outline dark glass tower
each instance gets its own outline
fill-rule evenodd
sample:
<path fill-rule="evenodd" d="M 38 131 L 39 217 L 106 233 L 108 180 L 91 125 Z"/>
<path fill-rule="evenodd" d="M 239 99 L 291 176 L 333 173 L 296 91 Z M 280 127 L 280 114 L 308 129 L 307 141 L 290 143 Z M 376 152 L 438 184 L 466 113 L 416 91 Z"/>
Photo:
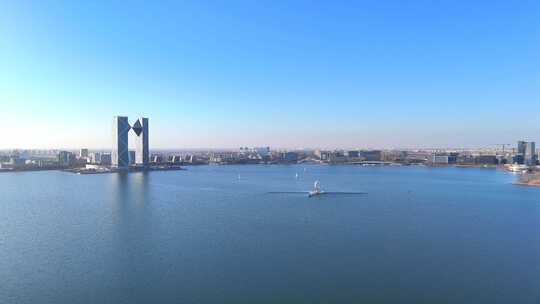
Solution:
<path fill-rule="evenodd" d="M 128 122 L 128 118 L 121 116 L 114 116 L 112 123 L 112 130 L 113 144 L 111 154 L 111 166 L 118 168 L 125 169 L 129 167 L 128 137 L 128 134 L 131 127 Z"/>

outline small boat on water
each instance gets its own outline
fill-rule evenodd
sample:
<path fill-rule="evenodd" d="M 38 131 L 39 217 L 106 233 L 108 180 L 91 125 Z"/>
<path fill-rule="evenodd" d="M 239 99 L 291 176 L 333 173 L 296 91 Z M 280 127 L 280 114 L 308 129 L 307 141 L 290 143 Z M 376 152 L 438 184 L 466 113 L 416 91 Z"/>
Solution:
<path fill-rule="evenodd" d="M 267 192 L 270 194 L 307 194 L 307 196 L 311 198 L 312 197 L 325 195 L 365 195 L 368 193 L 364 192 L 330 192 L 324 191 L 321 189 L 321 185 L 319 180 L 316 180 L 314 184 L 313 190 L 309 191 L 287 191 Z"/>
<path fill-rule="evenodd" d="M 319 179 L 318 181 L 317 179 L 314 184 L 314 189 L 308 193 L 308 196 L 311 197 L 320 195 L 325 194 L 325 192 L 321 190 L 320 183 Z"/>

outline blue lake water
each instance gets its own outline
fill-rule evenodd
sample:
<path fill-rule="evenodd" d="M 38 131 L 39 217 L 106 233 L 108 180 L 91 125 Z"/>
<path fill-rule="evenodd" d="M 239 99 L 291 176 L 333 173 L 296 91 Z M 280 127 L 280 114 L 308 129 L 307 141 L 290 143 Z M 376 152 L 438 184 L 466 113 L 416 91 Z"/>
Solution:
<path fill-rule="evenodd" d="M 540 303 L 540 188 L 511 185 L 514 175 L 493 169 L 405 167 L 313 166 L 202 166 L 180 171 L 123 174 L 78 175 L 61 172 L 0 173 L 0 303 L 491 303 Z M 272 191 L 309 191 L 317 178 L 325 191 L 367 191 L 365 196 L 327 196 L 311 198 L 300 194 L 268 194 Z"/>

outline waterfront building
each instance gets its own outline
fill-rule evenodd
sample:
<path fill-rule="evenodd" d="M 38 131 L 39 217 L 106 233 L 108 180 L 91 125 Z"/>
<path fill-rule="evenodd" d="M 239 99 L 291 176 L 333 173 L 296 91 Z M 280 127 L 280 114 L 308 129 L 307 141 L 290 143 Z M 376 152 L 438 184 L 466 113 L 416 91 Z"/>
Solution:
<path fill-rule="evenodd" d="M 504 155 L 496 155 L 498 165 L 499 164 L 504 165 L 508 163 L 507 161 L 507 157 Z"/>
<path fill-rule="evenodd" d="M 454 164 L 458 163 L 459 153 L 453 152 L 449 153 L 436 153 L 432 155 L 431 159 L 431 163 L 436 164 Z"/>
<path fill-rule="evenodd" d="M 520 165 L 524 164 L 524 156 L 521 154 L 516 154 L 516 155 L 512 157 L 512 163 L 514 164 L 518 164 Z"/>
<path fill-rule="evenodd" d="M 230 161 L 232 161 L 232 157 L 230 157 L 230 152 L 229 154 L 225 153 L 213 153 L 210 155 L 209 162 L 212 163 L 221 164 L 226 163 Z"/>
<path fill-rule="evenodd" d="M 431 162 L 432 163 L 434 164 L 445 165 L 449 164 L 449 156 L 447 155 L 438 155 L 434 154 L 436 155 L 432 155 Z"/>
<path fill-rule="evenodd" d="M 270 147 L 256 147 L 255 149 L 254 147 L 254 152 L 262 155 L 267 154 L 270 152 Z"/>
<path fill-rule="evenodd" d="M 60 151 L 57 157 L 59 167 L 60 166 L 66 167 L 72 165 L 74 161 L 74 157 L 73 153 L 66 151 Z"/>
<path fill-rule="evenodd" d="M 169 162 L 172 163 L 181 163 L 182 161 L 182 160 L 181 156 L 177 155 L 170 155 L 169 158 Z"/>
<path fill-rule="evenodd" d="M 155 154 L 151 156 L 151 162 L 157 164 L 162 163 L 163 161 L 163 156 L 160 154 Z"/>
<path fill-rule="evenodd" d="M 407 152 L 405 151 L 392 150 L 390 151 L 383 151 L 382 156 L 382 160 L 386 162 L 402 162 L 406 160 L 407 156 Z"/>
<path fill-rule="evenodd" d="M 421 151 L 423 152 L 416 151 L 418 152 L 410 151 L 406 153 L 406 161 L 410 163 L 422 163 L 427 162 L 431 155 L 430 153 L 425 152 Z"/>
<path fill-rule="evenodd" d="M 475 164 L 482 165 L 496 165 L 498 164 L 498 160 L 496 155 L 479 155 L 475 156 Z"/>
<path fill-rule="evenodd" d="M 332 153 L 328 151 L 316 150 L 314 153 L 315 156 L 322 161 L 328 161 L 330 158 L 331 154 Z"/>
<path fill-rule="evenodd" d="M 299 157 L 298 153 L 289 151 L 290 152 L 282 152 L 280 157 L 282 161 L 291 163 L 296 162 L 298 161 Z"/>
<path fill-rule="evenodd" d="M 88 149 L 82 148 L 81 150 L 80 148 L 79 157 L 80 158 L 87 158 L 89 156 Z"/>
<path fill-rule="evenodd" d="M 457 158 L 457 164 L 462 165 L 473 165 L 475 164 L 475 160 L 474 156 L 469 153 L 465 154 L 460 154 Z"/>
<path fill-rule="evenodd" d="M 382 151 L 378 150 L 368 150 L 366 151 L 362 151 L 360 152 L 360 156 L 366 161 L 381 161 L 382 159 Z"/>
<path fill-rule="evenodd" d="M 198 162 L 196 155 L 189 154 L 191 155 L 186 155 L 184 159 L 185 162 L 190 164 L 194 164 Z"/>
<path fill-rule="evenodd" d="M 93 164 L 100 164 L 101 162 L 101 153 L 97 152 L 93 153 L 90 153 L 89 156 L 89 162 Z"/>
<path fill-rule="evenodd" d="M 500 163 L 507 164 L 514 164 L 514 155 L 511 153 L 506 153 L 508 154 L 504 155 L 504 162 L 502 162 Z"/>
<path fill-rule="evenodd" d="M 360 155 L 359 151 L 353 150 L 351 151 L 347 151 L 346 154 L 348 158 L 359 158 Z"/>
<path fill-rule="evenodd" d="M 0 169 L 12 169 L 10 170 L 16 169 L 20 169 L 26 166 L 26 160 L 15 155 L 15 156 L 10 157 L 8 162 L 0 162 Z"/>
<path fill-rule="evenodd" d="M 136 140 L 136 150 L 135 163 L 139 165 L 144 165 L 144 166 L 148 165 L 149 161 L 149 131 L 148 118 L 140 117 L 135 123 L 132 128 L 137 135 Z"/>
<path fill-rule="evenodd" d="M 101 156 L 101 162 L 100 160 L 101 165 L 106 166 L 110 166 L 112 162 L 112 157 L 111 153 L 102 153 Z"/>
<path fill-rule="evenodd" d="M 111 165 L 114 167 L 124 169 L 128 168 L 129 164 L 128 143 L 128 133 L 131 128 L 128 122 L 128 118 L 124 116 L 113 116 L 112 131 L 113 143 L 111 155 Z"/>
<path fill-rule="evenodd" d="M 9 163 L 15 168 L 23 167 L 26 163 L 26 159 L 19 157 L 11 157 Z"/>
<path fill-rule="evenodd" d="M 343 163 L 347 161 L 347 159 L 344 152 L 342 151 L 334 151 L 329 154 L 329 156 L 328 161 L 331 163 Z"/>
<path fill-rule="evenodd" d="M 458 156 L 459 158 L 459 153 L 455 152 L 452 152 L 448 154 L 449 160 L 449 164 L 456 164 L 457 162 Z"/>
<path fill-rule="evenodd" d="M 525 141 L 518 141 L 517 148 L 517 154 L 525 155 L 526 146 L 527 142 Z"/>
<path fill-rule="evenodd" d="M 524 160 L 524 164 L 528 166 L 535 166 L 536 164 L 536 153 L 535 142 L 527 142 L 525 146 Z"/>
<path fill-rule="evenodd" d="M 537 158 L 536 151 L 535 142 L 519 141 L 518 140 L 517 149 L 517 156 L 516 154 L 517 160 L 516 158 L 518 164 L 524 164 L 528 166 L 532 166 L 536 165 Z"/>

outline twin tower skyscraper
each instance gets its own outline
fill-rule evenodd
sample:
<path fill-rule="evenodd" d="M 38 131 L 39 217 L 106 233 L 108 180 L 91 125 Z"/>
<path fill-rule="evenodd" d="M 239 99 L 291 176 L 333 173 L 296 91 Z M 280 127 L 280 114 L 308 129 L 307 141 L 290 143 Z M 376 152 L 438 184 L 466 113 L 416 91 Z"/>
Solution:
<path fill-rule="evenodd" d="M 128 139 L 129 131 L 132 130 L 136 133 L 136 141 L 135 164 L 142 166 L 147 166 L 149 162 L 149 135 L 148 118 L 139 118 L 131 127 L 129 124 L 128 117 L 120 116 L 114 116 L 112 123 L 112 131 L 113 143 L 111 155 L 111 163 L 113 167 L 125 169 L 129 168 L 130 162 Z"/>

